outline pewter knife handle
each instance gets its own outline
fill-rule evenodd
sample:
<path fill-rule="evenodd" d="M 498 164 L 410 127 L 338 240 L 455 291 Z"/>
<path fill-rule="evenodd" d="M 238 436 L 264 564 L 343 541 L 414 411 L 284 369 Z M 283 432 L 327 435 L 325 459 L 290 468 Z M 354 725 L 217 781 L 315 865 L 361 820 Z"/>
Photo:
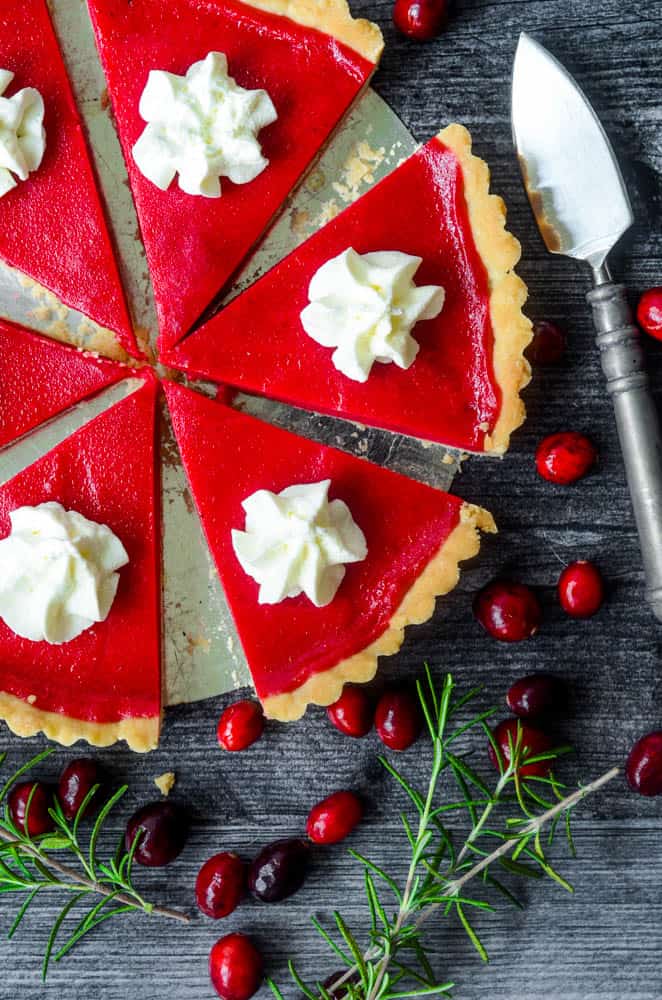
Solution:
<path fill-rule="evenodd" d="M 662 621 L 662 441 L 659 418 L 651 394 L 639 332 L 633 321 L 624 286 L 608 282 L 595 287 L 586 297 L 592 309 L 602 367 L 613 403 L 618 433 L 642 551 L 646 585 L 646 598 L 658 620 Z"/>

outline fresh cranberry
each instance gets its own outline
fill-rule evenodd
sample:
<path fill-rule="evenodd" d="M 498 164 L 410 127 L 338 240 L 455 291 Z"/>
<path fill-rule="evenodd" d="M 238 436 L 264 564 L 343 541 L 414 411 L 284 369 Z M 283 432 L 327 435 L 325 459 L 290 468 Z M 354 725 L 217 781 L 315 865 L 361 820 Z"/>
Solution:
<path fill-rule="evenodd" d="M 654 287 L 644 292 L 640 299 L 637 310 L 637 319 L 639 324 L 646 333 L 659 340 L 662 340 L 662 287 Z"/>
<path fill-rule="evenodd" d="M 95 785 L 99 786 L 87 805 L 84 815 L 89 817 L 97 811 L 107 796 L 107 788 L 108 780 L 107 775 L 103 768 L 93 758 L 79 758 L 68 764 L 63 771 L 60 778 L 57 793 L 60 804 L 67 820 L 72 821 L 78 813 L 85 799 Z"/>
<path fill-rule="evenodd" d="M 263 711 L 260 704 L 251 700 L 241 700 L 228 706 L 222 714 L 218 724 L 217 735 L 219 744 L 226 750 L 235 752 L 244 750 L 260 739 L 264 731 L 265 723 Z"/>
<path fill-rule="evenodd" d="M 309 847 L 303 839 L 282 839 L 267 845 L 256 857 L 249 868 L 248 883 L 251 893 L 260 901 L 269 903 L 278 902 L 292 895 L 300 889 L 306 878 L 309 859 Z"/>
<path fill-rule="evenodd" d="M 549 674 L 541 673 L 523 677 L 516 681 L 507 692 L 506 701 L 509 708 L 515 715 L 524 718 L 534 717 L 557 710 L 562 707 L 565 700 L 565 688 L 562 682 L 556 677 Z"/>
<path fill-rule="evenodd" d="M 337 971 L 327 978 L 322 984 L 326 992 L 335 1000 L 345 1000 L 349 993 L 348 988 L 349 984 L 359 984 L 359 976 L 358 972 L 348 974 L 347 968 Z M 342 979 L 342 984 L 334 988 L 336 983 Z"/>
<path fill-rule="evenodd" d="M 626 775 L 631 788 L 645 796 L 651 797 L 662 794 L 662 730 L 652 732 L 639 739 L 632 749 L 628 757 L 626 765 Z"/>
<path fill-rule="evenodd" d="M 239 856 L 231 852 L 222 852 L 212 856 L 201 868 L 196 879 L 196 897 L 199 909 L 206 915 L 214 919 L 224 918 L 235 910 L 243 895 L 246 883 L 246 868 Z"/>
<path fill-rule="evenodd" d="M 49 811 L 53 806 L 53 789 L 45 783 L 32 781 L 27 781 L 15 785 L 11 790 L 8 799 L 8 806 L 10 818 L 21 833 L 33 838 L 52 831 L 55 825 Z M 27 813 L 27 829 L 26 826 L 26 811 Z"/>
<path fill-rule="evenodd" d="M 127 825 L 125 840 L 126 850 L 129 851 L 139 831 L 143 831 L 139 837 L 134 857 L 139 864 L 149 867 L 162 867 L 174 861 L 184 848 L 188 836 L 189 822 L 187 814 L 180 806 L 168 801 L 157 801 L 143 807 L 133 814 Z"/>
<path fill-rule="evenodd" d="M 536 467 L 541 477 L 556 484 L 569 485 L 586 475 L 597 459 L 597 451 L 589 438 L 577 432 L 568 431 L 550 435 L 541 441 L 536 452 Z"/>
<path fill-rule="evenodd" d="M 564 333 L 556 324 L 546 320 L 540 320 L 533 323 L 533 339 L 526 351 L 526 355 L 531 364 L 535 365 L 546 366 L 558 364 L 564 356 L 566 341 Z"/>
<path fill-rule="evenodd" d="M 209 961 L 209 972 L 212 983 L 218 995 L 223 1000 L 249 1000 L 258 990 L 263 978 L 263 960 L 253 943 L 248 937 L 240 933 L 232 933 L 218 940 L 211 949 Z"/>
<path fill-rule="evenodd" d="M 493 731 L 493 736 L 500 750 L 505 767 L 509 765 L 511 758 L 511 742 L 514 749 L 517 744 L 518 734 L 518 726 L 521 730 L 520 759 L 525 759 L 546 753 L 552 749 L 552 744 L 546 733 L 527 722 L 511 718 L 502 721 Z M 550 761 L 545 760 L 523 765 L 519 769 L 519 777 L 528 777 L 532 776 L 547 777 L 551 766 Z M 489 747 L 490 758 L 495 767 L 499 767 L 497 756 L 491 743 Z"/>
<path fill-rule="evenodd" d="M 418 738 L 422 730 L 423 718 L 418 697 L 411 691 L 405 688 L 386 690 L 380 698 L 376 707 L 375 722 L 378 735 L 384 744 L 392 750 L 403 751 L 409 748 Z"/>
<path fill-rule="evenodd" d="M 439 35 L 446 25 L 448 18 L 449 0 L 395 0 L 393 11 L 393 20 L 395 25 L 402 34 L 416 41 L 427 41 Z"/>
<path fill-rule="evenodd" d="M 542 613 L 539 601 L 533 591 L 521 583 L 498 579 L 491 582 L 476 595 L 473 604 L 473 613 L 477 620 L 492 637 L 503 642 L 516 642 L 532 637 L 539 629 Z"/>
<path fill-rule="evenodd" d="M 351 791 L 340 791 L 331 795 L 313 807 L 308 817 L 306 831 L 311 841 L 318 844 L 332 844 L 340 842 L 348 836 L 363 818 L 363 807 L 360 799 Z"/>
<path fill-rule="evenodd" d="M 354 738 L 361 738 L 368 734 L 373 727 L 374 719 L 374 708 L 369 694 L 361 687 L 346 686 L 338 700 L 327 708 L 328 718 L 339 731 Z"/>
<path fill-rule="evenodd" d="M 561 573 L 558 583 L 558 594 L 561 605 L 566 612 L 573 617 L 580 618 L 588 618 L 595 614 L 603 604 L 605 593 L 603 578 L 598 568 L 593 563 L 583 560 L 570 563 Z"/>

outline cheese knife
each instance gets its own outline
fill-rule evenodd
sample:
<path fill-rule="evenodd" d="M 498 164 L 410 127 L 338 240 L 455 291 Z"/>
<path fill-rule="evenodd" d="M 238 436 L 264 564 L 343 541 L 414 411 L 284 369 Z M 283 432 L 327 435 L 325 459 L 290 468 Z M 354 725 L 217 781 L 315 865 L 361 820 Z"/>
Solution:
<path fill-rule="evenodd" d="M 587 263 L 594 283 L 586 297 L 592 311 L 601 363 L 612 402 L 643 556 L 647 599 L 657 619 L 662 621 L 662 442 L 658 415 L 651 395 L 639 332 L 633 321 L 624 286 L 612 281 L 607 255 L 634 221 L 628 195 L 613 149 L 593 109 L 574 79 L 543 46 L 524 32 L 520 35 L 514 64 L 512 87 L 512 120 L 514 141 L 528 198 L 547 250 Z"/>

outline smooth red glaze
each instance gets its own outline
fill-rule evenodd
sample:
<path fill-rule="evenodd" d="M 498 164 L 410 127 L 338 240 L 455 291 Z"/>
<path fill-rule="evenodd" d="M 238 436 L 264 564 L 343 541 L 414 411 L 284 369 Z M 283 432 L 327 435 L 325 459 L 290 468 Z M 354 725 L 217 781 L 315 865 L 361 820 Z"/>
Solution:
<path fill-rule="evenodd" d="M 227 916 L 236 909 L 245 891 L 247 874 L 244 862 L 234 852 L 221 852 L 210 858 L 201 868 L 197 877 L 195 890 L 198 907 L 206 915 L 214 919 L 219 919 Z"/>
<path fill-rule="evenodd" d="M 419 701 L 415 693 L 407 689 L 393 689 L 385 692 L 380 698 L 377 705 L 375 716 L 375 723 L 378 735 L 384 744 L 392 750 L 403 751 L 407 749 L 418 739 L 423 727 L 423 718 Z"/>
<path fill-rule="evenodd" d="M 493 638 L 505 642 L 517 642 L 532 637 L 538 631 L 542 615 L 541 606 L 534 592 L 527 586 L 511 581 L 498 579 L 493 581 L 481 590 L 474 599 L 473 610 L 476 619 Z"/>
<path fill-rule="evenodd" d="M 642 329 L 651 336 L 662 341 L 662 287 L 654 287 L 644 292 L 639 301 L 637 309 L 637 320 Z"/>
<path fill-rule="evenodd" d="M 331 795 L 313 807 L 308 817 L 306 829 L 309 839 L 317 844 L 334 844 L 343 840 L 351 833 L 361 820 L 363 816 L 363 804 L 357 795 L 350 791 L 339 791 Z"/>
<path fill-rule="evenodd" d="M 511 759 L 510 743 L 516 747 L 519 726 L 522 732 L 521 742 L 522 752 L 520 756 L 526 759 L 550 751 L 553 745 L 546 733 L 527 722 L 510 718 L 502 721 L 493 731 L 494 738 L 500 750 L 505 767 L 509 764 Z M 519 777 L 546 777 L 550 773 L 551 765 L 549 761 L 540 761 L 529 764 L 525 764 L 519 768 Z M 499 763 L 493 747 L 490 742 L 489 749 L 490 758 L 495 767 L 499 770 Z"/>
<path fill-rule="evenodd" d="M 107 794 L 107 787 L 108 777 L 105 771 L 94 758 L 78 758 L 68 764 L 63 771 L 60 777 L 57 793 L 58 799 L 65 816 L 70 821 L 75 818 L 86 797 L 95 785 L 99 787 L 87 806 L 84 815 L 89 818 L 98 810 Z"/>
<path fill-rule="evenodd" d="M 558 583 L 558 594 L 561 605 L 566 612 L 573 617 L 580 618 L 588 618 L 595 614 L 603 604 L 605 595 L 604 581 L 599 569 L 592 562 L 581 560 L 569 564 L 561 573 Z"/>
<path fill-rule="evenodd" d="M 230 705 L 224 710 L 220 718 L 217 729 L 218 742 L 223 749 L 233 752 L 243 751 L 260 739 L 264 731 L 265 725 L 264 714 L 260 703 L 250 700 L 241 700 Z"/>
<path fill-rule="evenodd" d="M 395 0 L 393 11 L 393 22 L 400 32 L 409 38 L 418 41 L 426 41 L 437 37 L 443 30 L 447 23 L 449 5 L 448 0 Z"/>
<path fill-rule="evenodd" d="M 125 837 L 126 851 L 130 850 L 137 835 L 141 830 L 134 856 L 136 862 L 147 867 L 162 867 L 168 865 L 178 857 L 187 842 L 189 827 L 189 817 L 181 806 L 169 801 L 157 801 L 146 805 L 135 812 L 128 822 Z"/>
<path fill-rule="evenodd" d="M 168 381 L 165 389 L 176 435 L 197 508 L 250 666 L 255 688 L 261 700 L 295 689 L 312 677 L 365 649 L 387 630 L 406 593 L 460 521 L 463 501 L 359 458 L 290 433 Z M 241 503 L 259 488 L 278 492 L 294 483 L 315 482 L 328 477 L 331 481 L 331 498 L 342 498 L 367 538 L 368 558 L 350 565 L 333 601 L 318 609 L 303 594 L 272 605 L 258 604 L 258 584 L 242 570 L 232 547 L 231 528 L 244 529 L 246 517 Z"/>
<path fill-rule="evenodd" d="M 577 432 L 570 431 L 550 435 L 541 441 L 536 452 L 536 465 L 538 472 L 544 479 L 557 484 L 568 485 L 585 476 L 597 460 L 597 451 L 588 437 Z"/>
<path fill-rule="evenodd" d="M 327 708 L 327 717 L 338 730 L 346 735 L 356 738 L 361 738 L 368 734 L 374 726 L 374 706 L 371 696 L 363 688 L 351 686 L 345 686 L 339 699 Z"/>
<path fill-rule="evenodd" d="M 249 1000 L 258 990 L 263 978 L 263 960 L 255 946 L 248 937 L 240 933 L 234 933 L 221 938 L 211 949 L 209 960 L 209 970 L 211 981 L 218 995 L 223 1000 Z"/>
<path fill-rule="evenodd" d="M 41 782 L 25 781 L 14 786 L 11 790 L 8 797 L 8 806 L 10 817 L 20 832 L 33 838 L 54 830 L 55 824 L 48 810 L 53 807 L 53 788 Z M 26 827 L 26 810 L 27 812 L 27 830 Z"/>
<path fill-rule="evenodd" d="M 662 730 L 652 732 L 640 738 L 631 750 L 626 763 L 626 776 L 632 789 L 647 797 L 656 796 L 662 794 Z"/>
<path fill-rule="evenodd" d="M 566 693 L 564 684 L 555 676 L 543 673 L 524 676 L 519 679 L 509 689 L 506 696 L 506 701 L 509 708 L 514 714 L 522 718 L 530 718 L 556 711 L 563 707 Z"/>
<path fill-rule="evenodd" d="M 531 364 L 535 366 L 549 366 L 558 364 L 564 357 L 566 345 L 565 333 L 554 323 L 546 320 L 540 320 L 533 323 L 533 339 L 526 351 L 526 355 Z"/>

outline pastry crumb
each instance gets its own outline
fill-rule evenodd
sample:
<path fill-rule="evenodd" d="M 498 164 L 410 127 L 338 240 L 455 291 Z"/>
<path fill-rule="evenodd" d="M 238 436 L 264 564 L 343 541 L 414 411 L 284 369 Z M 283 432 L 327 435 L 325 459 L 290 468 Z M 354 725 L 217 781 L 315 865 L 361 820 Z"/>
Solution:
<path fill-rule="evenodd" d="M 154 779 L 154 783 L 163 795 L 167 797 L 170 793 L 176 782 L 176 773 L 171 771 L 162 774 Z"/>
<path fill-rule="evenodd" d="M 489 422 L 485 421 L 482 421 L 478 426 L 480 431 L 487 433 L 489 431 L 490 427 Z"/>
<path fill-rule="evenodd" d="M 452 465 L 454 462 L 454 456 L 447 452 L 442 456 L 442 464 L 447 465 Z"/>
<path fill-rule="evenodd" d="M 27 701 L 30 705 L 34 705 L 35 704 L 37 700 L 37 696 L 33 694 L 32 694 L 27 697 Z"/>

